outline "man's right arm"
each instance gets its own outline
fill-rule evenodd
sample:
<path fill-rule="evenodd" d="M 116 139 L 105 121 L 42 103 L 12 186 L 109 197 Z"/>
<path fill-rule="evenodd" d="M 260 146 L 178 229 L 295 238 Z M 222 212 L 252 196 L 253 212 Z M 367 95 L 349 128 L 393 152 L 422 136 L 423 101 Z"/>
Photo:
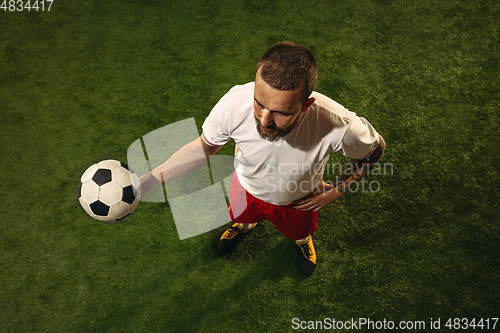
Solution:
<path fill-rule="evenodd" d="M 200 135 L 200 137 L 187 144 L 176 152 L 165 162 L 140 178 L 141 184 L 141 196 L 143 197 L 148 193 L 156 188 L 169 181 L 187 174 L 203 165 L 224 146 L 211 146 L 206 143 Z"/>

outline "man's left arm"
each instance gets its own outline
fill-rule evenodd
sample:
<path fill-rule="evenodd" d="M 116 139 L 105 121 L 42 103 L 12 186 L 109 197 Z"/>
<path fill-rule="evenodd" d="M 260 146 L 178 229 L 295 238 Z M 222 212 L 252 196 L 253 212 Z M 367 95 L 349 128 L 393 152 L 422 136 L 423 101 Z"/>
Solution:
<path fill-rule="evenodd" d="M 353 185 L 367 174 L 372 166 L 378 162 L 385 151 L 386 145 L 385 141 L 379 133 L 379 144 L 370 155 L 363 159 L 353 159 L 351 162 L 349 167 L 333 186 L 324 182 L 320 183 L 314 192 L 307 196 L 292 203 L 295 209 L 306 211 L 317 211 L 329 204 L 335 201 L 344 195 L 349 189 Z"/>

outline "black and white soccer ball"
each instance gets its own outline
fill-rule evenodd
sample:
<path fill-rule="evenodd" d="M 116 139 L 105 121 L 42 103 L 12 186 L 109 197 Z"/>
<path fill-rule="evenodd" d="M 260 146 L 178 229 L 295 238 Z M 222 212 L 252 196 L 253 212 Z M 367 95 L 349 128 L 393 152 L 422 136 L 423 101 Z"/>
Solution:
<path fill-rule="evenodd" d="M 91 166 L 84 172 L 80 180 L 79 195 L 79 201 L 84 210 L 95 219 L 106 222 L 113 222 L 123 218 L 132 213 L 139 203 L 140 191 L 140 182 L 138 176 L 125 164 L 115 160 L 105 160 Z"/>

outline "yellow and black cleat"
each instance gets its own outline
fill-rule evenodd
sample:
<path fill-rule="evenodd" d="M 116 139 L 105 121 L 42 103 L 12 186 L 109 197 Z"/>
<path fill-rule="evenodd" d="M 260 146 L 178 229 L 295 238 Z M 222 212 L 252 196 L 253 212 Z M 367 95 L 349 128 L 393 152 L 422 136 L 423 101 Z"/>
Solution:
<path fill-rule="evenodd" d="M 295 242 L 301 251 L 300 252 L 298 260 L 298 264 L 299 270 L 303 275 L 308 276 L 315 270 L 317 263 L 317 257 L 315 249 L 312 240 L 312 236 L 309 236 L 308 240 L 303 243 Z"/>
<path fill-rule="evenodd" d="M 225 231 L 220 238 L 217 247 L 217 253 L 222 256 L 223 256 L 231 252 L 234 248 L 243 235 L 244 235 L 249 231 L 253 229 L 258 223 L 253 223 L 250 229 L 244 230 L 239 226 L 239 223 L 235 223 Z"/>

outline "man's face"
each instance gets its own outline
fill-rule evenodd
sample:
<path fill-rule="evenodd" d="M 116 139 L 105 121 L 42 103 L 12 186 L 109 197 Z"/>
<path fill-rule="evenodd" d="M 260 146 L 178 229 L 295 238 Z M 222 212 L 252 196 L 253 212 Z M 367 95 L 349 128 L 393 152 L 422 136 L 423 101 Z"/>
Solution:
<path fill-rule="evenodd" d="M 256 75 L 254 95 L 254 113 L 257 129 L 261 137 L 270 141 L 275 141 L 285 136 L 292 131 L 302 118 L 303 113 L 300 111 L 305 111 L 309 106 L 302 104 L 302 86 L 295 90 L 278 90 L 271 87 L 260 77 L 260 68 Z"/>

